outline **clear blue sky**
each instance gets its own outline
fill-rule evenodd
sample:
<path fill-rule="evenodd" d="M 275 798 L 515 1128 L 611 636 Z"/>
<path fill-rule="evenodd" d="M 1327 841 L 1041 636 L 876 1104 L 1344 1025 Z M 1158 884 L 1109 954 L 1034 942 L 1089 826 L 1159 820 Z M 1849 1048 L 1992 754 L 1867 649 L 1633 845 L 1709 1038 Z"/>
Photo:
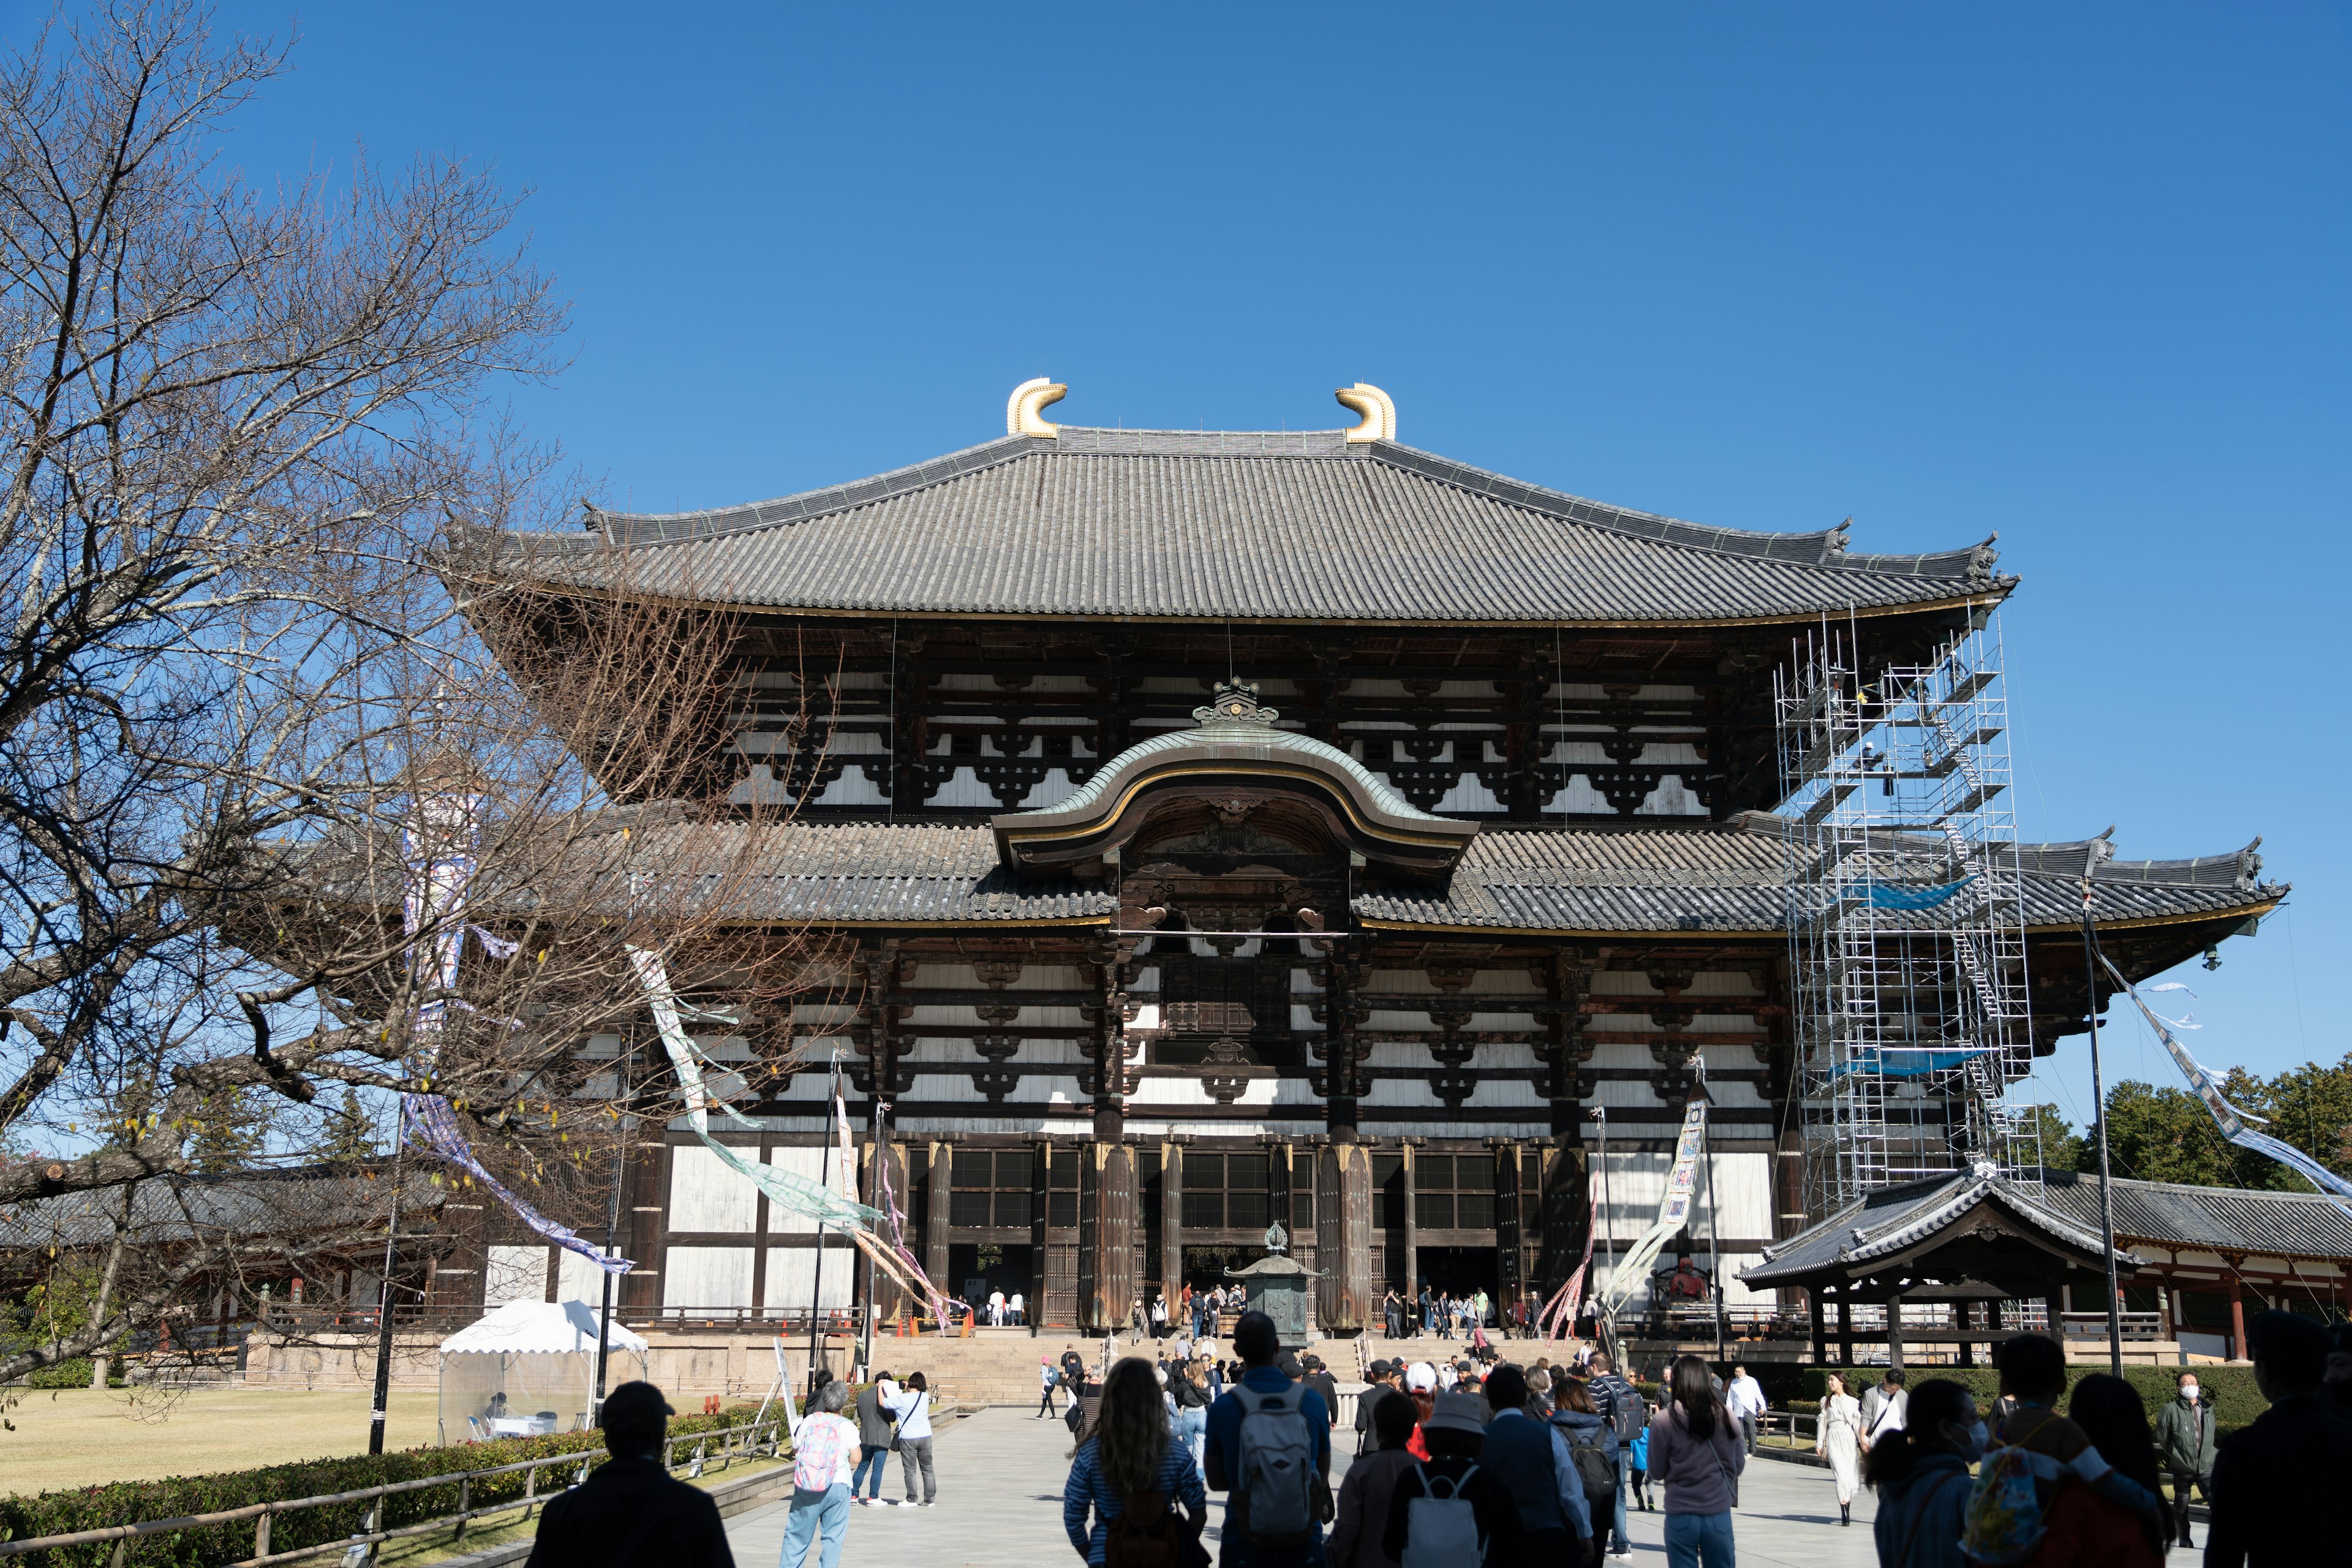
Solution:
<path fill-rule="evenodd" d="M 255 175 L 426 149 L 478 158 L 528 188 L 535 253 L 575 305 L 574 362 L 556 387 L 519 395 L 522 416 L 596 476 L 609 503 L 665 510 L 757 499 L 856 477 L 994 437 L 1010 386 L 1037 374 L 1069 382 L 1071 423 L 1252 428 L 1344 424 L 1328 389 L 1362 378 L 1392 393 L 1407 443 L 1605 500 L 1740 528 L 1818 529 L 1852 514 L 1858 549 L 1949 547 L 1994 531 L 2024 584 L 2008 616 L 2022 826 L 2038 838 L 2117 829 L 2130 858 L 2230 850 L 2260 833 L 2271 873 L 2296 883 L 2292 908 L 2196 984 L 2200 1054 L 2265 1072 L 2348 1048 L 2338 977 L 2352 962 L 2345 806 L 2352 356 L 2352 5 L 2287 1 L 2258 6 L 758 6 L 412 4 L 305 11 L 296 70 L 241 120 L 232 155 Z M 2115 1031 L 2110 1073 L 2171 1080 L 2168 1065 L 2137 1026 Z M 2089 1105 L 2080 1037 L 2051 1075 L 2062 1109 Z M 236 4 L 230 21 L 283 33 L 286 9 Z"/>

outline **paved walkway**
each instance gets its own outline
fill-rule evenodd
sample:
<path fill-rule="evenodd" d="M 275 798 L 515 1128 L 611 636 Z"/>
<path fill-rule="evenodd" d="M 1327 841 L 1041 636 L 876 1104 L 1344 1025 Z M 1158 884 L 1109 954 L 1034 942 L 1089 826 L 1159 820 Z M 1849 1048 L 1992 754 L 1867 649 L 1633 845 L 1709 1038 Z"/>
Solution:
<path fill-rule="evenodd" d="M 847 1568 L 920 1563 L 926 1568 L 1061 1568 L 1076 1561 L 1060 1525 L 1060 1501 L 1070 1442 L 1062 1425 L 1002 1406 L 957 1423 L 934 1439 L 939 1502 L 929 1509 L 853 1508 L 843 1562 Z M 1874 1568 L 1870 1524 L 1874 1501 L 1866 1489 L 1855 1500 L 1853 1526 L 1839 1526 L 1832 1478 L 1825 1469 L 1760 1458 L 1749 1463 L 1735 1527 L 1742 1568 Z M 779 1562 L 789 1503 L 779 1501 L 735 1517 L 727 1525 L 730 1545 L 740 1568 L 769 1568 Z M 1663 1514 L 1630 1514 L 1635 1568 L 1664 1568 Z M 895 1458 L 885 1479 L 884 1496 L 903 1499 L 903 1483 Z M 1212 1493 L 1209 1535 L 1213 1549 L 1223 1513 L 1222 1498 Z M 1341 1434 L 1343 1454 L 1351 1435 Z"/>

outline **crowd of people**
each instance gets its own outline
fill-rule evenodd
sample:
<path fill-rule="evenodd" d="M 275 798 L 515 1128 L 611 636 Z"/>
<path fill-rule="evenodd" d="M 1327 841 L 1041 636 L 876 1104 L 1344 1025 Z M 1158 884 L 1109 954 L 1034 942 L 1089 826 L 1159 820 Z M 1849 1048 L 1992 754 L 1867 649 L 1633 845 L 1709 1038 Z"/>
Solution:
<path fill-rule="evenodd" d="M 1584 1352 L 1570 1364 L 1375 1360 L 1355 1410 L 1353 1458 L 1334 1488 L 1338 1381 L 1316 1358 L 1286 1353 L 1267 1316 L 1245 1310 L 1233 1326 L 1231 1359 L 1205 1339 L 1088 1365 L 1075 1345 L 1042 1366 L 1041 1417 L 1059 1413 L 1076 1438 L 1062 1507 L 1072 1548 L 1101 1568 L 1204 1568 L 1208 1493 L 1226 1495 L 1219 1568 L 1480 1568 L 1484 1563 L 1586 1568 L 1629 1555 L 1628 1509 L 1662 1510 L 1667 1568 L 1735 1568 L 1735 1509 L 1766 1399 L 1743 1366 L 1718 1379 L 1696 1355 L 1672 1363 L 1655 1410 L 1604 1354 Z M 1858 1396 L 1834 1373 L 1821 1407 L 1815 1450 L 1828 1459 L 1845 1523 L 1858 1486 L 1878 1494 L 1872 1542 L 1882 1568 L 2158 1568 L 2172 1546 L 2189 1547 L 2193 1495 L 2210 1510 L 2203 1568 L 2279 1568 L 2347 1561 L 2347 1507 L 2336 1489 L 2352 1477 L 2352 1328 L 2268 1310 L 2248 1324 L 2255 1382 L 2268 1407 L 2245 1427 L 2223 1435 L 2192 1367 L 2153 1417 L 2129 1382 L 2101 1373 L 2072 1379 L 2056 1341 L 2021 1333 L 1998 1349 L 1999 1397 L 1985 1410 L 1958 1382 L 1886 1370 Z M 710 1495 L 672 1478 L 661 1460 L 670 1407 L 649 1383 L 618 1387 L 602 1409 L 609 1461 L 544 1507 L 530 1563 L 732 1565 L 724 1531 Z M 852 1508 L 878 1505 L 888 1456 L 900 1455 L 908 1507 L 936 1502 L 927 1380 L 877 1372 L 852 1403 L 849 1384 L 824 1381 L 793 1425 L 793 1489 L 781 1561 L 837 1568 Z"/>

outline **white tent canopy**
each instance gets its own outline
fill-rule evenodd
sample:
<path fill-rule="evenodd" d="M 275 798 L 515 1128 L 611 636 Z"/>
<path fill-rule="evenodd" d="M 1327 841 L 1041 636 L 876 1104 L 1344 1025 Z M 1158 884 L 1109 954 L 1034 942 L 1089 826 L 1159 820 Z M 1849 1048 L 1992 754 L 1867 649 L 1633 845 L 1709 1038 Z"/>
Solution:
<path fill-rule="evenodd" d="M 501 1305 L 442 1342 L 443 1354 L 475 1352 L 569 1354 L 578 1352 L 594 1353 L 598 1344 L 598 1312 L 581 1300 L 553 1303 L 517 1301 Z M 616 1321 L 609 1326 L 609 1344 L 614 1352 L 625 1350 L 643 1354 L 648 1342 Z"/>
<path fill-rule="evenodd" d="M 505 1303 L 446 1339 L 441 1346 L 439 1413 L 443 1443 L 584 1430 L 593 1422 L 599 1341 L 598 1312 L 583 1301 Z M 646 1341 L 616 1321 L 608 1325 L 610 1385 L 645 1377 Z"/>

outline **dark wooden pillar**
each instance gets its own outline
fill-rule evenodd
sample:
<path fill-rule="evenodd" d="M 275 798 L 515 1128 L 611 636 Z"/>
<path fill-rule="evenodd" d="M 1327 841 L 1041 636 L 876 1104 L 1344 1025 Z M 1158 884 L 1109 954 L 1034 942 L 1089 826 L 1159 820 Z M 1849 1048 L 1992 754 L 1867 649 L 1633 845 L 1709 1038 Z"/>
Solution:
<path fill-rule="evenodd" d="M 1842 1289 L 1837 1302 L 1840 1345 L 1840 1365 L 1851 1367 L 1853 1363 L 1853 1350 L 1851 1303 Z"/>
<path fill-rule="evenodd" d="M 923 1217 L 925 1269 L 935 1286 L 945 1294 L 959 1293 L 961 1282 L 949 1279 L 949 1229 L 951 1182 L 951 1144 L 936 1139 L 929 1144 L 926 1160 L 927 1178 L 927 1203 Z"/>
<path fill-rule="evenodd" d="M 1556 1140 L 1556 1147 L 1546 1152 L 1541 1176 L 1540 1247 L 1538 1278 L 1532 1282 L 1535 1293 L 1545 1301 L 1563 1285 L 1582 1257 L 1587 1230 L 1600 1219 L 1592 1211 L 1587 1152 L 1571 1134 Z M 1595 1266 L 1601 1261 L 1596 1247 Z"/>
<path fill-rule="evenodd" d="M 1497 1288 L 1496 1310 L 1498 1323 L 1507 1325 L 1508 1306 L 1527 1294 L 1522 1267 L 1526 1253 L 1523 1242 L 1520 1144 L 1507 1140 L 1490 1140 L 1488 1145 L 1496 1161 L 1496 1268 Z"/>
<path fill-rule="evenodd" d="M 1182 1283 L 1182 1145 L 1172 1142 L 1161 1144 L 1161 1279 L 1171 1322 L 1180 1315 Z"/>
<path fill-rule="evenodd" d="M 1345 1333 L 1368 1330 L 1372 1309 L 1370 1148 L 1351 1142 L 1328 1144 L 1317 1151 L 1317 1267 L 1323 1276 L 1318 1282 L 1318 1317 L 1326 1332 Z"/>
<path fill-rule="evenodd" d="M 1080 1178 L 1080 1237 L 1078 1252 L 1078 1311 L 1080 1326 L 1091 1332 L 1107 1332 L 1127 1322 L 1137 1287 L 1134 1253 L 1135 1213 L 1135 1163 L 1131 1151 L 1122 1143 L 1093 1142 L 1083 1148 Z"/>
<path fill-rule="evenodd" d="M 1034 1339 L 1041 1332 L 1049 1283 L 1048 1271 L 1052 1145 L 1050 1140 L 1040 1136 L 1032 1142 L 1031 1229 L 1032 1273 L 1024 1304 L 1024 1316 Z"/>
<path fill-rule="evenodd" d="M 1813 1363 L 1816 1366 L 1826 1364 L 1827 1357 L 1825 1336 L 1824 1310 L 1820 1289 L 1816 1287 L 1806 1290 L 1811 1332 L 1811 1345 Z"/>
<path fill-rule="evenodd" d="M 1890 1369 L 1902 1370 L 1904 1366 L 1902 1331 L 1902 1296 L 1898 1293 L 1889 1296 L 1885 1303 Z"/>
<path fill-rule="evenodd" d="M 1403 1266 L 1407 1300 L 1414 1304 L 1412 1310 L 1417 1314 L 1419 1288 L 1417 1216 L 1415 1166 L 1416 1140 L 1407 1138 L 1402 1146 L 1402 1182 L 1404 1212 L 1403 1229 Z"/>
<path fill-rule="evenodd" d="M 854 1254 L 858 1259 L 856 1279 L 872 1279 L 870 1303 L 879 1324 L 893 1321 L 907 1304 L 904 1288 L 887 1274 L 871 1266 L 860 1254 Z M 892 1202 L 904 1211 L 908 1200 L 908 1151 L 902 1143 L 886 1142 L 878 1146 L 880 1156 L 886 1160 Z M 878 1148 L 868 1141 L 861 1152 L 862 1190 L 868 1200 L 879 1207 L 879 1188 L 873 1174 Z"/>

